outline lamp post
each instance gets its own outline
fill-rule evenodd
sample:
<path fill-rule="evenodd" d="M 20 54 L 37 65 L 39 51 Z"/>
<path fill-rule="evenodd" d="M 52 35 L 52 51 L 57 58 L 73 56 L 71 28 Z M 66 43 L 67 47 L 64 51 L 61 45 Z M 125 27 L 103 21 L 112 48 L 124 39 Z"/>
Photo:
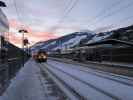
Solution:
<path fill-rule="evenodd" d="M 27 38 L 24 38 L 23 43 L 25 47 L 26 45 L 26 51 L 28 55 L 29 53 L 29 52 L 28 48 L 29 50 L 28 46 L 29 42 Z"/>
<path fill-rule="evenodd" d="M 24 56 L 25 56 L 24 53 L 24 43 L 25 45 L 24 40 L 25 42 L 24 35 L 26 33 L 28 33 L 28 31 L 24 29 L 20 29 L 19 32 L 20 33 L 22 33 L 22 47 L 23 51 L 22 56 L 22 64 L 24 67 L 24 59 L 25 61 Z"/>

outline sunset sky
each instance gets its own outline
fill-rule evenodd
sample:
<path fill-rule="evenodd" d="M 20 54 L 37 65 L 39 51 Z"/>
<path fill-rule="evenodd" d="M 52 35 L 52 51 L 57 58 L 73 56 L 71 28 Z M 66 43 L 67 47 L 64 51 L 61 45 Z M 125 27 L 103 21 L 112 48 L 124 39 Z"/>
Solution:
<path fill-rule="evenodd" d="M 81 30 L 86 30 L 86 29 L 98 32 L 102 31 L 106 31 L 111 29 L 125 26 L 130 25 L 133 23 L 133 15 L 132 11 L 133 7 L 133 0 L 2 0 L 6 2 L 7 6 L 6 8 L 2 8 L 4 12 L 7 16 L 9 21 L 10 28 L 9 33 L 9 40 L 16 45 L 20 47 L 21 41 L 21 34 L 17 31 L 23 27 L 29 31 L 29 33 L 24 35 L 29 39 L 29 40 L 31 44 L 33 44 L 39 41 L 44 41 L 50 39 L 59 37 L 70 33 L 73 32 Z"/>

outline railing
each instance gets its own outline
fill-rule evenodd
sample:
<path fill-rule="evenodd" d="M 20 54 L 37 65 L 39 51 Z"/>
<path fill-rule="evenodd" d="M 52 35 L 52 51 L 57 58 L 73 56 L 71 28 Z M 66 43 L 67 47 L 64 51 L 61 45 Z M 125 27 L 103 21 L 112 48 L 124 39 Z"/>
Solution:
<path fill-rule="evenodd" d="M 23 58 L 24 58 L 24 62 L 26 62 L 29 57 L 26 53 L 18 48 L 11 46 L 13 47 L 7 48 L 9 49 L 5 52 L 1 52 L 2 49 L 0 49 L 0 94 L 1 96 L 4 91 L 5 91 L 9 84 L 11 79 L 16 76 L 17 73 L 22 66 L 23 68 Z M 24 57 L 22 57 L 22 52 L 24 55 L 23 55 Z"/>

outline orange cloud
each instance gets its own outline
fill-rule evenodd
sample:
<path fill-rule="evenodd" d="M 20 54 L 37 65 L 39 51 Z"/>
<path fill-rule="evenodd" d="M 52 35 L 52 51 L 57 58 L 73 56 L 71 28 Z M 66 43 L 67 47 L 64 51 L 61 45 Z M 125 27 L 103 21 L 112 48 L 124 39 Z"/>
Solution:
<path fill-rule="evenodd" d="M 53 39 L 58 38 L 58 36 L 52 33 L 42 32 L 37 32 L 30 34 L 31 33 L 27 34 L 29 33 L 25 34 L 25 37 L 29 38 L 29 40 L 36 42 L 50 40 L 48 39 Z"/>

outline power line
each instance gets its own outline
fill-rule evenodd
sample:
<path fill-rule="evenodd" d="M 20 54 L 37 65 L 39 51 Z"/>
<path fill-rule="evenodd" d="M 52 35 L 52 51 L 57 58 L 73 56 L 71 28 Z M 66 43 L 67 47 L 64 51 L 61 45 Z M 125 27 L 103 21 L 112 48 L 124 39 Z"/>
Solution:
<path fill-rule="evenodd" d="M 14 8 L 15 8 L 18 21 L 22 22 L 21 21 L 21 17 L 19 16 L 21 16 L 17 7 L 16 0 L 12 0 L 13 2 Z"/>
<path fill-rule="evenodd" d="M 80 0 L 75 0 L 72 5 L 67 11 L 60 21 L 60 23 L 64 21 L 63 20 L 66 18 L 64 17 L 68 17 L 67 16 L 72 10 L 78 2 Z"/>
<path fill-rule="evenodd" d="M 117 23 L 118 24 L 110 24 L 113 26 L 119 26 L 119 24 L 127 21 L 131 19 L 133 19 L 133 15 L 129 16 L 128 16 L 119 20 Z"/>
<path fill-rule="evenodd" d="M 64 20 L 67 16 L 72 10 L 75 6 L 77 4 L 78 0 L 76 0 L 71 4 L 73 5 L 69 8 L 67 10 L 64 14 L 62 18 L 58 21 L 58 24 L 52 29 L 56 30 L 59 26 L 62 22 L 63 23 Z M 117 5 L 121 3 L 121 0 L 120 0 L 116 2 L 112 4 L 111 3 L 111 7 L 110 5 L 107 9 L 110 9 L 112 7 L 119 6 Z M 101 12 L 95 16 L 93 20 L 97 19 L 97 16 L 98 18 L 101 14 L 102 13 L 104 13 L 108 11 L 109 10 L 102 10 Z M 71 3 L 72 1 L 72 0 L 69 2 Z M 70 5 L 69 3 L 68 6 Z M 91 21 L 92 21 L 92 20 L 91 19 Z"/>
<path fill-rule="evenodd" d="M 111 23 L 113 24 L 109 24 L 108 26 L 112 26 L 113 27 L 108 30 L 108 31 L 114 29 L 114 27 L 116 27 L 120 26 L 121 23 L 122 25 L 122 23 L 127 21 L 131 19 L 133 19 L 133 15 L 129 16 L 128 16 L 119 20 L 118 22 L 117 20 L 117 24 Z M 119 27 L 119 28 L 120 28 L 121 27 Z M 107 30 L 106 29 L 106 31 L 107 31 Z"/>
<path fill-rule="evenodd" d="M 64 9 L 63 17 L 65 14 L 68 10 L 69 9 L 71 8 L 69 8 L 70 6 L 73 2 L 73 0 L 66 0 L 69 2 L 63 2 L 67 4 L 65 6 Z"/>
<path fill-rule="evenodd" d="M 103 10 L 98 14 L 95 16 L 93 20 L 99 19 L 98 18 L 99 16 L 104 13 L 108 11 L 108 9 L 118 6 L 118 4 L 121 4 L 122 3 L 121 0 L 118 0 L 118 1 L 112 4 L 110 4 L 112 5 L 108 7 L 107 10 Z M 56 30 L 58 28 L 60 24 L 64 21 L 65 17 L 67 17 L 67 16 L 75 6 L 77 4 L 78 0 L 75 0 L 75 1 L 71 7 L 67 12 L 62 18 L 59 22 L 57 26 L 56 25 Z M 92 21 L 92 20 L 91 19 L 91 21 Z"/>
<path fill-rule="evenodd" d="M 106 8 L 105 8 L 95 16 L 87 22 L 89 22 L 89 23 L 94 21 L 98 19 L 100 17 L 98 16 L 103 17 L 100 15 L 104 14 L 105 14 L 109 11 L 107 10 L 111 10 L 113 8 L 118 6 L 119 3 L 119 5 L 123 2 L 120 0 L 116 2 L 111 4 L 111 5 Z"/>
<path fill-rule="evenodd" d="M 64 11 L 63 16 L 64 16 L 68 9 L 70 9 L 68 8 L 70 6 L 73 0 L 67 0 L 68 2 L 67 1 L 64 8 L 65 11 Z M 53 27 L 54 30 L 56 28 L 56 26 Z M 66 1 L 66 0 L 63 1 L 65 3 L 64 1 Z M 26 15 L 28 15 L 27 13 Z M 63 18 L 61 17 L 61 18 Z M 68 8 L 68 9 L 67 9 Z M 32 22 L 32 21 L 31 22 Z M 58 22 L 59 23 L 59 22 Z"/>
<path fill-rule="evenodd" d="M 57 25 L 55 26 L 53 30 L 55 31 L 56 30 L 59 28 L 61 23 L 63 23 L 64 20 L 72 10 L 78 2 L 80 0 L 76 0 L 72 2 L 71 6 L 69 4 L 68 7 L 70 6 L 70 8 L 67 9 L 63 16 L 59 21 Z"/>
<path fill-rule="evenodd" d="M 73 6 L 73 0 L 70 0 L 66 6 L 65 9 L 63 16 L 60 18 L 56 26 L 57 27 L 63 20 L 67 15 L 68 14 L 70 9 L 72 8 L 71 5 Z"/>
<path fill-rule="evenodd" d="M 20 12 L 21 14 L 21 12 L 19 8 L 18 9 L 16 0 L 12 0 L 13 2 L 14 7 L 16 11 L 18 21 L 19 21 L 21 25 L 19 26 L 22 28 L 26 27 L 25 26 L 29 26 L 28 22 L 26 25 L 24 24 L 23 23 L 23 18 L 22 20 L 23 16 L 21 16 Z M 26 15 L 28 15 L 27 13 Z"/>
<path fill-rule="evenodd" d="M 74 0 L 70 0 L 67 5 L 65 9 L 67 10 L 63 12 L 65 12 L 61 18 L 58 22 L 58 23 L 54 28 L 53 26 L 53 30 L 56 30 L 63 21 L 71 11 L 74 7 L 76 4 L 78 0 L 72 1 Z M 13 0 L 14 7 L 16 11 L 18 21 L 22 22 L 20 21 L 22 21 L 20 12 L 17 6 L 16 1 L 17 0 Z M 71 6 L 70 7 L 70 5 L 71 5 Z"/>
<path fill-rule="evenodd" d="M 122 12 L 124 8 L 125 9 L 129 8 L 132 4 L 133 6 L 133 2 L 132 2 L 128 3 L 129 4 L 122 6 L 124 7 L 121 7 L 113 12 L 108 14 L 104 16 L 102 17 L 104 18 L 100 17 L 102 18 L 96 21 L 94 22 L 96 23 L 89 24 L 88 27 L 96 24 L 97 23 L 98 23 L 108 18 L 109 17 L 113 16 L 113 15 L 121 12 L 121 10 Z"/>
<path fill-rule="evenodd" d="M 71 4 L 73 0 L 67 0 L 68 2 L 64 2 L 64 1 L 67 1 L 65 0 L 62 2 L 66 3 L 64 8 L 64 13 L 63 13 L 63 16 L 65 15 L 66 12 L 67 12 L 67 10 L 69 9 L 69 7 Z M 51 29 L 52 30 L 56 29 L 57 26 L 59 22 L 58 20 L 57 25 L 56 26 L 54 25 Z M 61 19 L 64 17 L 61 17 Z"/>
<path fill-rule="evenodd" d="M 23 20 L 23 21 L 25 25 L 24 26 L 27 27 L 31 25 L 30 23 L 32 23 L 32 20 L 30 20 L 30 17 L 29 14 L 27 12 L 25 12 L 25 9 L 24 9 L 22 7 L 20 8 L 20 7 L 18 9 L 19 9 L 19 13 L 20 15 L 24 15 L 24 16 L 20 16 L 22 21 Z M 27 22 L 27 19 L 29 19 Z M 29 23 L 28 21 L 30 21 Z M 21 14 L 20 13 L 21 13 Z M 22 19 L 23 18 L 23 19 Z M 25 19 L 26 19 L 26 20 Z M 26 22 L 25 22 L 26 21 Z"/>

